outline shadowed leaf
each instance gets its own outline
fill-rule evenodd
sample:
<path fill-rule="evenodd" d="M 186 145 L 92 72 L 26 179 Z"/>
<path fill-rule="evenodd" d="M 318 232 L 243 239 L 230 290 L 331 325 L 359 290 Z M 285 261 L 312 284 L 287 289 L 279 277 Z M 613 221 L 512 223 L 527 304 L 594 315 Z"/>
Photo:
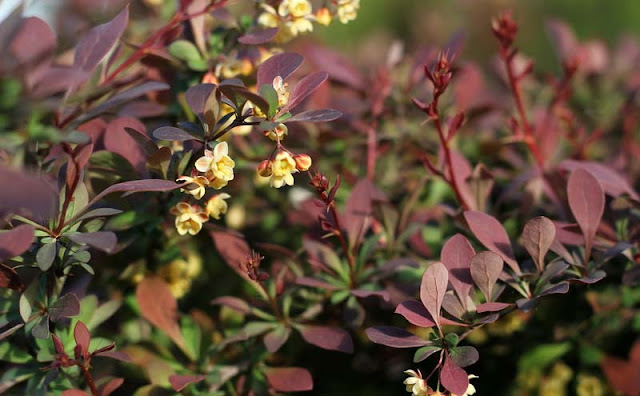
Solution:
<path fill-rule="evenodd" d="M 251 308 L 247 302 L 241 299 L 235 297 L 229 296 L 225 296 L 219 297 L 210 302 L 215 305 L 220 305 L 228 307 L 238 312 L 245 313 L 249 313 Z"/>
<path fill-rule="evenodd" d="M 274 353 L 278 351 L 286 342 L 289 338 L 291 331 L 291 327 L 279 326 L 265 335 L 263 339 L 265 346 L 270 353 Z"/>
<path fill-rule="evenodd" d="M 169 126 L 165 126 L 157 129 L 152 132 L 153 137 L 160 140 L 175 141 L 196 140 L 200 140 L 199 138 L 179 128 Z"/>
<path fill-rule="evenodd" d="M 0 215 L 4 215 L 12 213 L 16 213 L 23 209 L 30 211 L 35 216 L 43 218 L 48 218 L 56 205 L 56 196 L 52 187 L 42 178 L 37 176 L 14 170 L 0 164 L 0 184 L 4 186 L 21 186 L 18 188 L 5 188 L 0 199 Z"/>
<path fill-rule="evenodd" d="M 19 276 L 16 271 L 12 268 L 0 263 L 0 288 L 8 288 L 20 292 L 24 290 L 24 284 Z"/>
<path fill-rule="evenodd" d="M 476 348 L 469 346 L 460 346 L 460 347 L 451 348 L 449 356 L 454 363 L 458 366 L 462 367 L 466 367 L 475 363 L 479 360 L 479 354 Z"/>
<path fill-rule="evenodd" d="M 99 232 L 85 233 L 78 233 L 65 235 L 72 241 L 81 244 L 85 244 L 105 252 L 110 253 L 115 247 L 117 243 L 117 239 L 116 234 L 110 231 L 97 231 Z"/>
<path fill-rule="evenodd" d="M 85 324 L 78 320 L 74 329 L 74 338 L 76 345 L 79 349 L 84 359 L 88 359 L 89 355 L 89 347 L 91 339 L 91 336 Z"/>
<path fill-rule="evenodd" d="M 432 345 L 428 345 L 420 348 L 415 352 L 414 357 L 413 359 L 414 363 L 418 363 L 426 359 L 430 356 L 437 352 L 441 351 L 442 349 L 441 347 Z"/>
<path fill-rule="evenodd" d="M 397 306 L 395 313 L 402 315 L 407 321 L 416 326 L 427 328 L 437 326 L 431 315 L 426 309 L 422 303 L 418 301 L 413 300 L 409 300 L 402 303 Z"/>
<path fill-rule="evenodd" d="M 90 72 L 103 60 L 117 42 L 127 26 L 129 15 L 129 10 L 127 5 L 114 19 L 104 24 L 94 27 L 81 38 L 75 50 L 74 61 L 73 67 L 75 68 Z"/>
<path fill-rule="evenodd" d="M 124 383 L 124 379 L 122 378 L 114 378 L 108 382 L 99 389 L 100 395 L 101 396 L 107 396 L 114 392 L 116 390 Z"/>
<path fill-rule="evenodd" d="M 283 114 L 293 109 L 299 105 L 309 96 L 319 88 L 328 78 L 328 74 L 324 72 L 318 72 L 309 75 L 300 80 L 294 89 L 286 105 L 280 110 L 279 114 Z"/>
<path fill-rule="evenodd" d="M 299 330 L 302 336 L 306 342 L 324 349 L 338 351 L 348 353 L 353 353 L 353 342 L 349 333 L 344 330 L 339 328 L 320 326 L 302 326 Z"/>
<path fill-rule="evenodd" d="M 341 117 L 343 115 L 340 111 L 332 109 L 318 109 L 316 110 L 311 110 L 296 114 L 285 121 L 285 123 L 296 122 L 310 122 L 314 123 L 321 122 L 327 122 L 335 120 Z"/>
<path fill-rule="evenodd" d="M 481 304 L 476 307 L 476 312 L 478 313 L 495 312 L 500 311 L 508 307 L 512 306 L 513 305 L 508 303 L 490 302 L 486 302 L 486 303 Z"/>
<path fill-rule="evenodd" d="M 48 307 L 48 312 L 51 320 L 55 322 L 61 318 L 68 318 L 76 316 L 80 313 L 80 302 L 75 294 L 69 293 L 63 296 L 56 301 Z"/>
<path fill-rule="evenodd" d="M 0 232 L 0 260 L 4 260 L 21 255 L 23 253 L 31 246 L 34 238 L 34 229 L 31 225 L 20 225 L 11 230 L 4 232 Z"/>
<path fill-rule="evenodd" d="M 429 341 L 423 339 L 403 329 L 389 326 L 378 326 L 374 327 L 371 327 L 365 330 L 367 336 L 372 342 L 383 345 L 395 348 L 408 348 L 421 347 L 429 344 Z"/>

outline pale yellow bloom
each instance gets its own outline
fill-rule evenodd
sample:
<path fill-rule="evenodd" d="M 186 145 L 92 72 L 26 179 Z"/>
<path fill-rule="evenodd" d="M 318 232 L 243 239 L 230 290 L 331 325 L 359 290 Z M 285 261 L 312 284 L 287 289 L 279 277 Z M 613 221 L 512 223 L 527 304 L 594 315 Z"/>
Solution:
<path fill-rule="evenodd" d="M 286 184 L 290 186 L 294 184 L 293 172 L 294 173 L 298 172 L 295 161 L 289 152 L 281 151 L 276 156 L 272 164 L 272 174 L 270 180 L 270 184 L 272 187 L 279 188 Z"/>
<path fill-rule="evenodd" d="M 228 204 L 225 200 L 231 197 L 226 193 L 222 193 L 213 196 L 209 199 L 206 205 L 206 211 L 209 216 L 219 221 L 221 215 L 226 213 L 228 208 Z"/>
<path fill-rule="evenodd" d="M 185 270 L 187 277 L 194 278 L 201 274 L 202 268 L 202 257 L 198 254 L 197 254 L 191 252 L 187 254 L 187 259 L 185 265 Z"/>
<path fill-rule="evenodd" d="M 286 125 L 284 124 L 280 124 L 271 130 L 264 131 L 264 135 L 273 141 L 278 141 L 283 140 L 288 133 L 288 129 Z"/>
<path fill-rule="evenodd" d="M 360 0 L 340 0 L 338 4 L 337 11 L 337 15 L 339 20 L 344 24 L 356 19 L 358 10 L 360 6 Z"/>
<path fill-rule="evenodd" d="M 576 394 L 579 396 L 604 396 L 606 392 L 605 386 L 599 378 L 595 376 L 583 374 L 579 374 L 577 379 Z"/>
<path fill-rule="evenodd" d="M 329 9 L 325 7 L 320 9 L 316 12 L 316 21 L 320 24 L 326 26 L 330 25 L 332 21 L 333 18 L 331 13 Z"/>
<path fill-rule="evenodd" d="M 273 79 L 272 85 L 274 89 L 278 95 L 278 107 L 283 107 L 288 103 L 290 95 L 288 91 L 288 83 L 284 83 L 282 76 L 278 76 Z"/>
<path fill-rule="evenodd" d="M 233 180 L 234 176 L 233 170 L 235 163 L 228 155 L 228 144 L 225 142 L 220 142 L 215 146 L 213 151 L 205 150 L 205 155 L 201 157 L 195 162 L 195 166 L 198 171 L 205 173 L 211 187 L 219 189 L 227 185 L 228 181 Z"/>
<path fill-rule="evenodd" d="M 297 18 L 286 23 L 286 26 L 289 30 L 292 35 L 295 36 L 313 31 L 313 25 L 311 21 L 305 18 Z"/>
<path fill-rule="evenodd" d="M 307 0 L 283 0 L 278 8 L 278 12 L 281 16 L 285 17 L 290 15 L 295 18 L 300 18 L 308 16 L 312 13 L 312 8 L 311 3 Z"/>
<path fill-rule="evenodd" d="M 236 54 L 232 54 L 224 59 L 216 68 L 216 74 L 224 78 L 228 79 L 236 77 L 240 75 L 247 75 L 251 73 L 253 68 L 251 62 L 246 59 L 239 59 Z"/>
<path fill-rule="evenodd" d="M 202 228 L 202 224 L 208 220 L 208 216 L 200 207 L 191 205 L 185 202 L 181 202 L 171 209 L 171 213 L 175 215 L 175 225 L 177 230 L 180 235 L 185 235 L 188 233 L 191 235 L 196 235 Z"/>
<path fill-rule="evenodd" d="M 205 192 L 205 188 L 209 185 L 209 181 L 206 177 L 202 176 L 191 177 L 187 176 L 182 176 L 175 181 L 184 184 L 184 187 L 179 190 L 182 192 L 184 192 L 193 196 L 199 200 L 204 196 Z"/>
<path fill-rule="evenodd" d="M 460 395 L 461 396 L 470 396 L 476 394 L 476 389 L 470 382 L 464 394 Z M 469 380 L 477 378 L 479 378 L 478 376 L 471 374 L 472 375 L 468 375 Z M 455 394 L 451 394 L 451 396 L 456 396 Z"/>
<path fill-rule="evenodd" d="M 413 370 L 405 370 L 404 373 L 409 376 L 403 383 L 406 387 L 406 391 L 410 393 L 415 396 L 427 396 L 431 390 L 428 386 L 426 382 L 422 377 L 420 373 Z"/>

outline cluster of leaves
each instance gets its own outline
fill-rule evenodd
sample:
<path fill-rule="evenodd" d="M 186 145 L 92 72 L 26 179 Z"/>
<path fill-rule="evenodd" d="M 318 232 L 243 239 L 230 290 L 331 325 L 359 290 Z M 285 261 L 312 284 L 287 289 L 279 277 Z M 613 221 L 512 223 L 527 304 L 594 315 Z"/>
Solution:
<path fill-rule="evenodd" d="M 129 6 L 110 20 L 89 30 L 76 43 L 71 61 L 57 48 L 56 36 L 45 21 L 20 17 L 18 11 L 0 24 L 3 44 L 0 82 L 8 95 L 1 105 L 0 180 L 8 187 L 0 192 L 0 393 L 10 388 L 36 395 L 170 394 L 171 390 L 191 395 L 260 394 L 328 389 L 332 379 L 310 374 L 318 368 L 308 357 L 319 354 L 303 344 L 345 354 L 359 353 L 354 370 L 376 376 L 387 363 L 380 356 L 390 357 L 394 381 L 410 364 L 387 348 L 417 348 L 413 361 L 431 368 L 415 379 L 423 393 L 470 394 L 472 367 L 488 349 L 466 344 L 512 317 L 532 323 L 554 294 L 588 303 L 594 315 L 556 329 L 555 343 L 533 347 L 519 361 L 520 374 L 543 376 L 548 366 L 568 356 L 573 345 L 586 372 L 599 372 L 614 391 L 637 395 L 638 344 L 630 348 L 640 327 L 639 198 L 635 188 L 639 105 L 636 101 L 639 46 L 625 41 L 614 56 L 599 42 L 579 43 L 564 23 L 549 22 L 563 71 L 559 78 L 534 74 L 534 65 L 514 48 L 517 25 L 507 12 L 491 25 L 499 44 L 492 84 L 470 63 L 453 63 L 465 40 L 457 34 L 443 51 L 427 46 L 413 57 L 392 46 L 384 64 L 369 65 L 370 74 L 328 49 L 311 44 L 299 47 L 300 54 L 272 47 L 284 30 L 301 21 L 292 10 L 308 1 L 281 0 L 259 6 L 253 14 L 234 15 L 225 0 L 181 0 L 174 5 L 147 5 L 135 14 L 151 28 L 141 45 L 131 45 L 139 38 L 129 31 Z M 325 11 L 350 20 L 360 2 L 340 0 Z M 598 100 L 604 89 L 619 108 L 601 109 Z M 389 321 L 392 308 L 410 324 L 378 325 Z M 277 27 L 264 27 L 265 13 L 276 12 Z M 308 185 L 291 174 L 308 171 L 314 158 Z M 630 350 L 628 359 L 616 356 L 620 350 Z M 311 154 L 292 154 L 290 146 Z M 206 211 L 197 202 L 206 196 Z"/>

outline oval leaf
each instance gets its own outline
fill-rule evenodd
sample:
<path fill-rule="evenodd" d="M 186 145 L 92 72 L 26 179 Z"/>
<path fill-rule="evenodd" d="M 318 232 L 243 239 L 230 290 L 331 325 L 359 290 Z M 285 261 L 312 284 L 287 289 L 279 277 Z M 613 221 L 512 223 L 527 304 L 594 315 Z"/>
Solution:
<path fill-rule="evenodd" d="M 90 72 L 103 60 L 117 42 L 127 26 L 129 15 L 129 9 L 128 5 L 114 18 L 108 22 L 93 28 L 80 40 L 75 50 L 73 67 L 79 69 Z"/>
<path fill-rule="evenodd" d="M 349 333 L 344 330 L 339 328 L 320 326 L 305 326 L 299 329 L 304 340 L 309 343 L 324 349 L 338 351 L 346 353 L 353 353 L 353 342 Z"/>
<path fill-rule="evenodd" d="M 403 329 L 389 326 L 377 326 L 366 329 L 366 335 L 372 342 L 383 345 L 395 348 L 408 348 L 421 347 L 430 344 L 429 341 L 423 339 Z"/>
<path fill-rule="evenodd" d="M 473 283 L 470 271 L 470 263 L 475 254 L 475 251 L 467 239 L 462 234 L 456 234 L 447 241 L 444 245 L 441 252 L 441 261 L 445 266 L 449 273 L 449 281 L 456 292 L 460 300 L 466 308 L 467 298 L 472 287 Z"/>
<path fill-rule="evenodd" d="M 67 318 L 77 316 L 80 312 L 80 302 L 75 294 L 69 292 L 60 298 L 55 302 L 48 307 L 48 312 L 51 320 L 55 322 L 61 318 Z"/>
<path fill-rule="evenodd" d="M 285 53 L 278 54 L 271 57 L 261 64 L 258 69 L 257 76 L 257 86 L 259 87 L 265 84 L 272 84 L 274 79 L 279 76 L 284 80 L 297 70 L 303 61 L 303 57 L 298 54 L 285 52 Z"/>
<path fill-rule="evenodd" d="M 503 269 L 503 261 L 501 257 L 492 252 L 487 251 L 485 252 L 480 252 L 472 258 L 470 266 L 470 273 L 475 283 L 484 295 L 487 302 L 492 301 L 493 293 L 493 288 L 499 277 Z"/>
<path fill-rule="evenodd" d="M 580 168 L 573 171 L 568 181 L 567 188 L 568 200 L 570 208 L 583 234 L 587 251 L 585 255 L 587 260 L 590 253 L 592 244 L 596 234 L 597 229 L 603 216 L 605 200 L 604 192 L 598 180 L 586 170 Z"/>
<path fill-rule="evenodd" d="M 469 346 L 463 346 L 459 347 L 451 348 L 449 356 L 453 362 L 457 365 L 461 367 L 466 367 L 475 363 L 479 360 L 479 354 L 476 348 Z"/>
<path fill-rule="evenodd" d="M 291 331 L 291 327 L 280 326 L 265 335 L 263 339 L 265 346 L 270 353 L 274 353 L 278 351 L 286 342 L 289 338 Z"/>
<path fill-rule="evenodd" d="M 20 225 L 11 230 L 0 233 L 0 261 L 21 255 L 23 253 L 31 246 L 34 238 L 34 229 L 31 225 Z"/>
<path fill-rule="evenodd" d="M 300 113 L 293 116 L 286 120 L 285 123 L 296 122 L 313 122 L 311 123 L 327 122 L 335 120 L 339 118 L 343 115 L 340 111 L 332 109 L 318 109 L 316 110 L 311 110 Z"/>
<path fill-rule="evenodd" d="M 521 242 L 533 259 L 539 271 L 543 271 L 544 267 L 544 259 L 552 244 L 555 238 L 556 231 L 554 223 L 549 219 L 543 216 L 540 216 L 528 221 L 523 230 L 522 235 Z"/>
<path fill-rule="evenodd" d="M 169 382 L 174 390 L 177 392 L 181 391 L 186 387 L 191 384 L 199 382 L 205 379 L 207 377 L 203 375 L 169 375 Z"/>
<path fill-rule="evenodd" d="M 238 42 L 248 45 L 257 45 L 266 43 L 273 39 L 280 29 L 276 27 L 274 28 L 270 28 L 253 31 L 243 35 L 238 38 Z"/>
<path fill-rule="evenodd" d="M 52 242 L 54 243 L 45 244 L 40 247 L 37 252 L 36 257 L 36 261 L 39 268 L 43 271 L 47 271 L 52 265 L 55 259 L 57 252 L 57 242 Z"/>
<path fill-rule="evenodd" d="M 265 369 L 265 374 L 269 383 L 275 390 L 283 392 L 292 392 L 309 391 L 313 389 L 313 380 L 309 371 L 303 368 L 295 367 L 283 367 L 279 368 L 269 368 Z"/>
<path fill-rule="evenodd" d="M 160 140 L 175 141 L 195 140 L 199 140 L 198 138 L 187 132 L 179 128 L 169 126 L 165 126 L 157 129 L 152 132 L 153 137 Z"/>
<path fill-rule="evenodd" d="M 157 277 L 146 277 L 138 286 L 136 290 L 136 297 L 142 316 L 169 336 L 181 348 L 185 347 L 184 340 L 177 321 L 178 316 L 177 307 L 177 303 L 166 282 Z"/>
<path fill-rule="evenodd" d="M 68 234 L 67 237 L 74 242 L 81 244 L 85 244 L 105 252 L 110 253 L 115 247 L 117 243 L 117 239 L 116 234 L 110 231 L 97 231 L 99 232 L 86 233 L 82 233 Z"/>
<path fill-rule="evenodd" d="M 511 244 L 508 236 L 502 225 L 493 217 L 482 212 L 476 211 L 464 211 L 464 217 L 470 229 L 476 238 L 487 248 L 500 256 L 512 269 L 518 275 L 521 273 L 518 265 L 515 260 Z"/>
<path fill-rule="evenodd" d="M 280 111 L 279 114 L 283 114 L 293 109 L 299 105 L 309 96 L 314 92 L 327 80 L 328 76 L 327 72 L 317 72 L 307 76 L 300 80 L 294 89 L 288 102 Z"/>
<path fill-rule="evenodd" d="M 416 326 L 427 328 L 437 326 L 431 315 L 426 309 L 422 303 L 414 300 L 410 300 L 402 303 L 397 306 L 395 313 L 402 315 L 407 321 Z"/>
<path fill-rule="evenodd" d="M 422 277 L 420 289 L 420 299 L 427 310 L 435 321 L 437 326 L 440 327 L 440 312 L 444 296 L 446 292 L 448 283 L 448 272 L 446 267 L 441 262 L 435 262 L 425 270 L 425 272 Z"/>
<path fill-rule="evenodd" d="M 440 373 L 440 380 L 443 386 L 452 393 L 459 395 L 465 394 L 469 384 L 467 373 L 462 368 L 455 364 L 448 355 Z"/>

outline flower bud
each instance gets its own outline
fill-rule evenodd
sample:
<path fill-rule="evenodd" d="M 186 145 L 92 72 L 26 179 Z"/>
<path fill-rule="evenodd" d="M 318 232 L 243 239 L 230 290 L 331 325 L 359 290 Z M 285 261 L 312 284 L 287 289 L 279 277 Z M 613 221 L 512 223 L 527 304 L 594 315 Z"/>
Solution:
<path fill-rule="evenodd" d="M 320 24 L 326 26 L 330 25 L 332 21 L 332 16 L 330 10 L 325 7 L 320 9 L 316 12 L 316 21 Z"/>
<path fill-rule="evenodd" d="M 267 177 L 271 176 L 272 172 L 272 161 L 268 160 L 264 160 L 258 165 L 257 170 L 259 175 L 263 177 Z"/>
<path fill-rule="evenodd" d="M 296 154 L 298 155 L 294 155 L 294 160 L 296 164 L 296 169 L 299 171 L 306 171 L 310 168 L 312 164 L 312 160 L 310 156 L 306 154 Z"/>

